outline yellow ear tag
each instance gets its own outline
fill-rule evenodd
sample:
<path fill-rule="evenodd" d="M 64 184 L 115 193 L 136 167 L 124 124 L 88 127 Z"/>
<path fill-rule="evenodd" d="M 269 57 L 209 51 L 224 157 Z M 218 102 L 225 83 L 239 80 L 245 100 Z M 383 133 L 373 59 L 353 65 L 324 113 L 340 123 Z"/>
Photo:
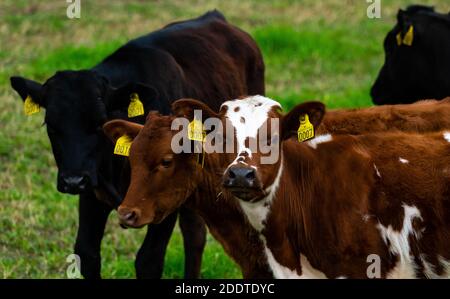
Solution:
<path fill-rule="evenodd" d="M 117 139 L 114 150 L 114 154 L 119 155 L 125 156 L 129 156 L 129 153 L 132 142 L 132 140 L 128 135 L 124 135 Z"/>
<path fill-rule="evenodd" d="M 142 115 L 144 115 L 144 107 L 142 102 L 141 102 L 137 93 L 132 93 L 130 96 L 130 103 L 128 107 L 128 117 L 134 117 Z"/>
<path fill-rule="evenodd" d="M 203 125 L 201 121 L 196 119 L 195 119 L 189 123 L 188 128 L 188 139 L 195 141 L 199 141 L 203 142 L 206 136 L 206 132 L 203 129 Z"/>
<path fill-rule="evenodd" d="M 37 113 L 40 111 L 40 107 L 39 104 L 35 103 L 32 99 L 30 95 L 28 95 L 24 103 L 24 113 L 29 116 L 33 114 Z"/>
<path fill-rule="evenodd" d="M 401 34 L 401 32 L 399 32 L 396 36 L 396 38 L 398 46 L 401 46 L 403 41 Z"/>
<path fill-rule="evenodd" d="M 413 25 L 411 25 L 408 30 L 408 31 L 403 39 L 403 44 L 408 46 L 412 46 L 414 37 L 414 30 Z"/>
<path fill-rule="evenodd" d="M 310 117 L 306 114 L 300 116 L 300 125 L 298 129 L 298 141 L 301 142 L 308 140 L 314 137 L 314 126 L 310 123 L 309 118 Z"/>

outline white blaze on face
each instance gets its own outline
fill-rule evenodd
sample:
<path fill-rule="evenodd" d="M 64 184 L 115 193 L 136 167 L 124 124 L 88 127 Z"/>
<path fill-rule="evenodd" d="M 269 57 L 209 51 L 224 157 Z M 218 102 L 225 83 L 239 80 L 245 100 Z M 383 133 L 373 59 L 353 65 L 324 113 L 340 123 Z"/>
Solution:
<path fill-rule="evenodd" d="M 268 118 L 268 114 L 273 107 L 277 107 L 281 108 L 280 104 L 272 99 L 257 95 L 245 98 L 246 99 L 228 101 L 223 103 L 221 107 L 222 108 L 226 106 L 228 108 L 225 116 L 232 124 L 235 130 L 238 149 L 236 158 L 231 165 L 235 164 L 241 153 L 246 152 L 250 158 L 252 154 L 251 149 L 245 146 L 245 142 L 247 138 L 256 138 L 258 134 L 258 130 Z"/>

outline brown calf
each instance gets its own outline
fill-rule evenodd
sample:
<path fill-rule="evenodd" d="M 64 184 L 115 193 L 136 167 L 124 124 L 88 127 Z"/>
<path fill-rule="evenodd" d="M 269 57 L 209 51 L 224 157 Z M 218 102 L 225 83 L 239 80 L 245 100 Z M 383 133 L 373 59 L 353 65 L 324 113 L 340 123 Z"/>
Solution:
<path fill-rule="evenodd" d="M 299 129 L 299 119 L 307 115 L 316 132 L 324 114 L 324 105 L 316 102 L 301 104 L 283 117 L 278 112 L 279 104 L 269 99 L 260 97 L 257 108 L 253 101 L 226 102 L 227 112 L 224 117 L 231 120 L 236 132 L 236 141 L 245 154 L 239 153 L 227 169 L 223 181 L 225 193 L 232 194 L 239 203 L 251 224 L 259 233 L 265 247 L 266 258 L 276 278 L 374 278 L 432 278 L 450 275 L 450 130 L 437 133 L 420 134 L 399 132 L 389 132 L 356 136 L 325 134 L 301 143 L 290 138 Z M 257 132 L 262 124 L 272 122 L 273 118 L 279 121 L 281 129 L 264 138 L 273 141 L 280 149 L 280 157 L 274 164 L 261 164 L 263 154 L 248 147 L 249 139 L 260 138 Z M 251 115 L 253 122 L 249 123 L 238 122 L 237 119 L 245 119 Z M 274 138 L 279 133 L 281 138 Z"/>
<path fill-rule="evenodd" d="M 225 198 L 221 193 L 221 179 L 223 172 L 222 166 L 228 164 L 229 160 L 223 160 L 220 154 L 206 154 L 203 166 L 197 161 L 199 155 L 186 153 L 174 154 L 171 147 L 171 141 L 176 132 L 170 129 L 175 116 L 163 116 L 155 112 L 148 115 L 145 127 L 125 121 L 117 120 L 105 124 L 104 129 L 108 136 L 115 142 L 120 136 L 127 135 L 134 138 L 130 151 L 131 181 L 127 194 L 122 204 L 117 210 L 123 224 L 130 227 L 139 227 L 151 223 L 158 223 L 184 203 L 198 212 L 205 221 L 212 235 L 221 243 L 228 255 L 234 259 L 241 269 L 244 278 L 272 278 L 273 276 L 265 260 L 263 246 L 256 231 L 248 223 L 238 204 L 230 198 Z M 196 102 L 206 112 L 214 114 L 204 103 Z"/>

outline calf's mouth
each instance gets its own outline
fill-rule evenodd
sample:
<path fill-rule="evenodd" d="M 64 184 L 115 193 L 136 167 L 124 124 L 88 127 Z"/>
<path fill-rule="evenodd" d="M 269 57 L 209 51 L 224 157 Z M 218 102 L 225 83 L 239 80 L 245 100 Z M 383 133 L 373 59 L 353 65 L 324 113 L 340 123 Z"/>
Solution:
<path fill-rule="evenodd" d="M 255 202 L 266 196 L 261 188 L 253 187 L 243 187 L 235 186 L 237 187 L 226 186 L 225 189 L 226 190 L 233 196 L 243 201 L 250 202 Z"/>

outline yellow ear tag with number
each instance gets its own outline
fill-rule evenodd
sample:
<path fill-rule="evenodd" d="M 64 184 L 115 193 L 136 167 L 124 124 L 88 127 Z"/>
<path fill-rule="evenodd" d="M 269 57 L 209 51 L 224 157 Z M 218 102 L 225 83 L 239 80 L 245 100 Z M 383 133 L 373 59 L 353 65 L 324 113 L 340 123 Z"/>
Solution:
<path fill-rule="evenodd" d="M 204 130 L 203 129 L 203 125 L 201 121 L 197 119 L 195 119 L 189 123 L 188 128 L 188 139 L 195 141 L 199 141 L 203 142 L 206 136 L 206 134 Z"/>
<path fill-rule="evenodd" d="M 125 156 L 129 156 L 129 153 L 131 145 L 133 140 L 127 135 L 123 135 L 123 136 L 117 139 L 114 150 L 114 154 L 119 155 Z"/>
<path fill-rule="evenodd" d="M 29 116 L 33 114 L 37 113 L 40 111 L 40 107 L 39 104 L 35 103 L 32 99 L 30 95 L 28 95 L 24 103 L 24 113 Z"/>
<path fill-rule="evenodd" d="M 298 129 L 298 141 L 301 142 L 308 140 L 314 137 L 314 126 L 310 123 L 309 118 L 310 117 L 306 114 L 300 116 L 300 125 Z"/>
<path fill-rule="evenodd" d="M 144 115 L 144 107 L 142 102 L 141 102 L 137 93 L 132 93 L 130 96 L 130 103 L 128 107 L 128 117 L 134 117 L 142 115 Z"/>

